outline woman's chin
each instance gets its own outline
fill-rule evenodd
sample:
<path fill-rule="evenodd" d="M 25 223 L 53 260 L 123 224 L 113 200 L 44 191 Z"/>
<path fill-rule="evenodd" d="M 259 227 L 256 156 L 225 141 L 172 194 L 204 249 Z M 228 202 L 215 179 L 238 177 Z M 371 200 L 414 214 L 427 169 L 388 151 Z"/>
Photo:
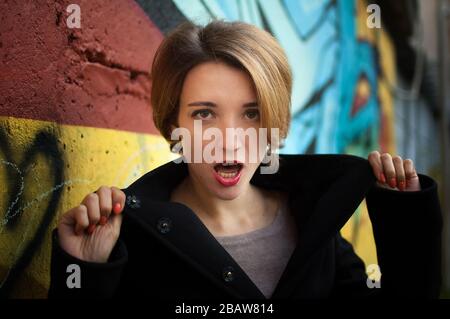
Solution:
<path fill-rule="evenodd" d="M 214 195 L 218 198 L 222 200 L 232 200 L 236 198 L 240 195 L 242 191 L 240 185 L 228 186 L 216 185 L 210 189 L 212 190 L 212 191 Z"/>

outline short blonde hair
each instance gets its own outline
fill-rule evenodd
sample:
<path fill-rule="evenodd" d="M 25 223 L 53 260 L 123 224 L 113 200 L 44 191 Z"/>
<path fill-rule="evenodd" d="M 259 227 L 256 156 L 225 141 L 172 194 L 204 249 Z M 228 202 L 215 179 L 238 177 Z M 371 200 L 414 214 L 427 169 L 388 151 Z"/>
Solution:
<path fill-rule="evenodd" d="M 220 61 L 243 70 L 249 74 L 253 81 L 261 114 L 261 126 L 267 128 L 269 133 L 271 128 L 279 128 L 279 138 L 284 139 L 288 132 L 290 121 L 290 109 L 292 85 L 292 74 L 284 51 L 273 36 L 267 32 L 252 25 L 241 22 L 227 22 L 220 20 L 215 20 L 202 27 L 186 21 L 176 28 L 163 40 L 156 53 L 152 65 L 151 76 L 152 80 L 151 101 L 153 109 L 153 118 L 155 125 L 165 139 L 172 144 L 171 137 L 172 126 L 178 127 L 177 121 L 180 97 L 184 80 L 188 72 L 195 66 L 208 61 Z"/>

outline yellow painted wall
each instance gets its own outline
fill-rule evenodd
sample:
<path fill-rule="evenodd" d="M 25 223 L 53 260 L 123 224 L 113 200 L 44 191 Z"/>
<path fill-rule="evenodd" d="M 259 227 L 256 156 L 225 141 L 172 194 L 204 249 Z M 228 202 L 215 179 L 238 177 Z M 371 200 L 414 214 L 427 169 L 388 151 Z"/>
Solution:
<path fill-rule="evenodd" d="M 37 251 L 34 251 L 32 261 L 23 273 L 16 277 L 12 297 L 45 297 L 49 282 L 50 242 L 51 231 L 56 225 L 57 217 L 70 208 L 79 204 L 86 194 L 95 190 L 102 185 L 113 185 L 123 188 L 145 173 L 174 158 L 174 154 L 170 153 L 168 145 L 162 137 L 115 130 L 65 125 L 57 125 L 52 122 L 39 121 L 9 117 L 0 117 L 0 130 L 6 133 L 8 146 L 1 144 L 0 153 L 0 213 L 2 211 L 0 229 L 0 279 L 4 283 L 11 269 L 17 262 L 30 242 L 35 240 L 36 232 L 49 205 L 54 195 L 61 191 L 49 226 Z M 23 192 L 16 192 L 8 171 L 14 175 L 19 182 L 23 177 Z M 22 165 L 30 154 L 34 154 L 26 168 Z M 33 143 L 38 136 L 42 137 L 38 146 L 33 148 Z M 46 145 L 56 145 L 57 151 L 53 153 Z M 55 180 L 58 172 L 62 172 L 62 180 Z M 10 227 L 13 220 L 12 216 L 16 216 L 14 227 Z M 59 162 L 61 170 L 55 169 Z M 9 209 L 16 200 L 18 204 Z M 9 147 L 9 154 L 4 153 Z"/>

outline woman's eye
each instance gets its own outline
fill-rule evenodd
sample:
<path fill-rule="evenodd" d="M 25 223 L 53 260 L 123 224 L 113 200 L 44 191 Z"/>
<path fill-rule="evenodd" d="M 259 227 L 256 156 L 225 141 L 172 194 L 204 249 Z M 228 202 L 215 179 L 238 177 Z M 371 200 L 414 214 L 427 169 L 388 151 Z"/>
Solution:
<path fill-rule="evenodd" d="M 258 119 L 259 117 L 259 111 L 257 110 L 250 110 L 245 113 L 246 118 L 252 120 Z"/>
<path fill-rule="evenodd" d="M 211 118 L 212 116 L 212 112 L 208 110 L 197 110 L 192 113 L 192 117 L 197 118 L 195 119 L 207 120 Z"/>

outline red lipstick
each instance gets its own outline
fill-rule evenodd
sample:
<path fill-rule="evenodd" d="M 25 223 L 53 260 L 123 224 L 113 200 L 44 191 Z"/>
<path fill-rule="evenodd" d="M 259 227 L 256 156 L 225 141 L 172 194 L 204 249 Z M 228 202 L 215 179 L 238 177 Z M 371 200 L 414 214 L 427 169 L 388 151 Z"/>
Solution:
<path fill-rule="evenodd" d="M 227 163 L 219 164 L 215 165 L 213 170 L 215 179 L 222 185 L 228 187 L 236 185 L 239 181 L 241 176 L 243 165 L 242 163 L 235 162 L 230 164 L 231 163 L 225 164 Z"/>

